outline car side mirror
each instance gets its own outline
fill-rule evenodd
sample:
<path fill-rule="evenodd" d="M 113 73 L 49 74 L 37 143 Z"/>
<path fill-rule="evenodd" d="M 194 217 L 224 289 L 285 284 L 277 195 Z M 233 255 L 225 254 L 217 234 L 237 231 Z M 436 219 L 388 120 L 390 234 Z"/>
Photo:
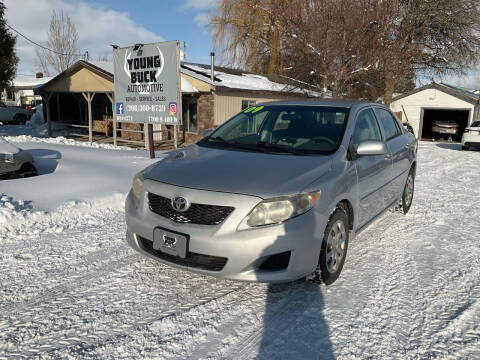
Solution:
<path fill-rule="evenodd" d="M 363 141 L 365 142 L 360 143 L 356 151 L 357 155 L 362 156 L 366 156 L 383 155 L 387 153 L 387 149 L 385 143 L 381 141 Z"/>
<path fill-rule="evenodd" d="M 207 129 L 203 131 L 202 134 L 202 138 L 204 138 L 210 135 L 213 131 L 213 129 Z"/>

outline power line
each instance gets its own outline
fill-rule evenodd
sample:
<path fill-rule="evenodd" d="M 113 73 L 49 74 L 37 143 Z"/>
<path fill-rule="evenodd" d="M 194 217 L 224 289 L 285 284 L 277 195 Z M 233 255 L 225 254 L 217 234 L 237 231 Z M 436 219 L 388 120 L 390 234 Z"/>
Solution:
<path fill-rule="evenodd" d="M 7 26 L 9 28 L 25 39 L 33 44 L 53 53 L 64 56 L 69 56 L 73 55 L 78 56 L 83 56 L 80 54 L 66 54 L 59 52 L 56 51 L 46 47 L 32 40 L 18 31 L 7 23 L 5 23 Z"/>

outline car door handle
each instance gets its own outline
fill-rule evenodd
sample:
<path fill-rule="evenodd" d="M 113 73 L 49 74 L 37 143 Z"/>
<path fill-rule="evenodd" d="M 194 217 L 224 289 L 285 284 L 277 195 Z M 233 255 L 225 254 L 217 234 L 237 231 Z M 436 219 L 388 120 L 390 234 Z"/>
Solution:
<path fill-rule="evenodd" d="M 389 160 L 390 159 L 392 158 L 392 155 L 390 154 L 385 154 L 385 159 Z"/>

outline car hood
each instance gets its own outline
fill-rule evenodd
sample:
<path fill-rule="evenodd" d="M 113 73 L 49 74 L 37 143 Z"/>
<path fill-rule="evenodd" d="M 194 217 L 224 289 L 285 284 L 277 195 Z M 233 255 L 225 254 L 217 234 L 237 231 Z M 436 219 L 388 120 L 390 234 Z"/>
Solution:
<path fill-rule="evenodd" d="M 11 155 L 13 155 L 19 153 L 21 149 L 16 146 L 12 144 L 6 140 L 4 138 L 0 137 L 0 154 Z"/>
<path fill-rule="evenodd" d="M 164 159 L 146 169 L 144 176 L 149 179 L 183 187 L 214 191 L 227 192 L 251 195 L 266 198 L 299 193 L 308 185 L 330 170 L 332 161 L 330 156 L 301 156 L 220 149 L 195 145 L 191 145 L 183 149 L 171 153 Z"/>

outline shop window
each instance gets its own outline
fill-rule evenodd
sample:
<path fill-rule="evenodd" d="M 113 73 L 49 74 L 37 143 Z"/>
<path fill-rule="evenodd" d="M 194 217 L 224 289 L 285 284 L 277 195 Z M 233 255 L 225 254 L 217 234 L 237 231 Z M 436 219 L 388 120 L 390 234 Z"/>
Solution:
<path fill-rule="evenodd" d="M 190 133 L 198 133 L 198 126 L 197 103 L 197 99 L 189 99 L 183 101 L 182 106 L 183 118 L 182 131 Z"/>
<path fill-rule="evenodd" d="M 242 111 L 252 106 L 256 105 L 256 101 L 254 100 L 242 100 L 242 104 L 241 107 L 242 105 L 241 111 Z"/>

